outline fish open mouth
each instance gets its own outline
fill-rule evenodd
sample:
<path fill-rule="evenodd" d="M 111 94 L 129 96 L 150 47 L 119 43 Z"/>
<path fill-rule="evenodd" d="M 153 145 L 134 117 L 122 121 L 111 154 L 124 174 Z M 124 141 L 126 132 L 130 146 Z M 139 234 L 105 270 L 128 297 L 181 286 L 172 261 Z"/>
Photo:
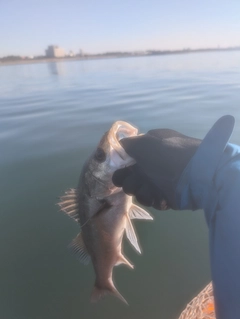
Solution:
<path fill-rule="evenodd" d="M 121 145 L 119 141 L 123 138 L 131 137 L 133 136 L 137 136 L 138 134 L 138 129 L 130 124 L 126 122 L 120 121 L 118 121 L 114 123 L 114 124 L 111 128 L 108 135 L 108 140 L 110 144 L 111 148 L 111 157 L 112 163 L 116 168 L 120 168 L 131 165 L 135 163 L 135 160 L 128 155 L 125 151 Z"/>

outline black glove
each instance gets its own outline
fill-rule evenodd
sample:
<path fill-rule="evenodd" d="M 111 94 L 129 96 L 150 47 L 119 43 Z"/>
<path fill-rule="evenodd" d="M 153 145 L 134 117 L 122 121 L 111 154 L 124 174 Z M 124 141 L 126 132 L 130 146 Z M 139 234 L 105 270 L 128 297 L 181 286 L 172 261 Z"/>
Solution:
<path fill-rule="evenodd" d="M 177 209 L 175 202 L 175 191 L 179 178 L 201 142 L 201 140 L 189 137 L 175 131 L 168 129 L 156 129 L 148 132 L 147 134 L 123 139 L 120 142 L 127 153 L 136 160 L 136 164 L 116 171 L 113 175 L 112 181 L 117 187 L 122 187 L 124 192 L 129 195 L 134 195 L 140 204 L 147 206 L 152 206 L 157 209 L 162 210 L 169 208 Z"/>

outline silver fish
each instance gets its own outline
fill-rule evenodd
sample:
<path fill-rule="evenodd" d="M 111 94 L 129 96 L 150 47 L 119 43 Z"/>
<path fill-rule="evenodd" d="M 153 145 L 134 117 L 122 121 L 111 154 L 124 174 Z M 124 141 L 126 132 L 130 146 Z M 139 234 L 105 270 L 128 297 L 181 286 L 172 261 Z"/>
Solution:
<path fill-rule="evenodd" d="M 133 265 L 127 260 L 122 251 L 122 241 L 124 232 L 132 245 L 140 254 L 141 252 L 137 238 L 132 224 L 131 219 L 143 219 L 152 220 L 152 217 L 143 209 L 132 203 L 132 197 L 125 194 L 122 189 L 115 186 L 112 182 L 112 175 L 118 169 L 133 164 L 134 160 L 126 153 L 119 142 L 121 138 L 136 136 L 139 131 L 128 123 L 121 121 L 117 121 L 112 126 L 108 132 L 102 137 L 97 148 L 84 165 L 80 177 L 79 183 L 77 188 L 68 190 L 60 199 L 59 205 L 62 211 L 71 217 L 81 225 L 81 231 L 69 246 L 71 250 L 82 263 L 88 264 L 91 259 L 96 275 L 95 285 L 91 297 L 91 301 L 97 301 L 107 294 L 114 295 L 127 304 L 127 302 L 115 287 L 112 278 L 113 267 L 120 264 L 125 264 L 132 269 Z"/>

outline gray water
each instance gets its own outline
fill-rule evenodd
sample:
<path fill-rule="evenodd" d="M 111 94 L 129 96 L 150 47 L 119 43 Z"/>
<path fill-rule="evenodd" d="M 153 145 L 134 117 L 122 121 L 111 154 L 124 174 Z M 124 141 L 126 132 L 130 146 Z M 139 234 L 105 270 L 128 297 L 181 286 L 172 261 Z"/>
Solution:
<path fill-rule="evenodd" d="M 154 217 L 154 222 L 135 221 L 143 252 L 141 257 L 125 242 L 124 248 L 125 254 L 135 265 L 135 271 L 121 266 L 114 268 L 114 276 L 117 287 L 130 304 L 129 308 L 111 296 L 95 305 L 88 303 L 94 281 L 92 266 L 83 266 L 68 252 L 67 246 L 79 231 L 78 225 L 60 212 L 55 204 L 66 189 L 76 186 L 83 162 L 95 147 L 102 135 L 115 120 L 126 120 L 137 126 L 142 133 L 154 128 L 171 128 L 191 136 L 203 138 L 212 125 L 223 114 L 233 114 L 236 119 L 236 126 L 231 141 L 240 145 L 240 52 L 208 53 L 149 57 L 4 66 L 0 66 L 0 189 L 1 193 L 0 202 L 0 319 L 93 319 L 98 318 L 115 319 L 172 319 L 176 318 L 184 307 L 210 280 L 210 272 L 208 252 L 208 232 L 202 211 L 193 212 L 165 211 L 161 212 L 150 210 Z"/>

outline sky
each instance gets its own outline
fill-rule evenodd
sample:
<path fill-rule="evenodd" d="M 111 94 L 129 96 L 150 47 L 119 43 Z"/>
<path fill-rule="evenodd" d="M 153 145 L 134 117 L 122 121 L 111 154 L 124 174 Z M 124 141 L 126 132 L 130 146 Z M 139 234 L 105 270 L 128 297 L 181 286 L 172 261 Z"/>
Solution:
<path fill-rule="evenodd" d="M 240 0 L 164 0 L 85 0 L 0 0 L 0 57 L 8 55 L 44 55 L 46 47 L 53 44 L 62 47 L 67 51 L 72 50 L 77 53 L 81 50 L 87 53 L 97 53 L 117 51 L 161 50 L 191 48 L 240 46 Z"/>

